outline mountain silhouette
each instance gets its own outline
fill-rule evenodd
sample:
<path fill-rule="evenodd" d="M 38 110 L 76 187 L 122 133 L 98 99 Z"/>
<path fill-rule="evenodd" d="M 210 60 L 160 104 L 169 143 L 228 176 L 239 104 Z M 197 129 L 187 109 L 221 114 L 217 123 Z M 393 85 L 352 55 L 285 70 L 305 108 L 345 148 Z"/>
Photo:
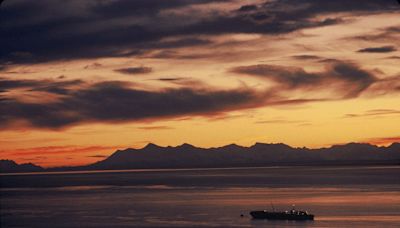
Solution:
<path fill-rule="evenodd" d="M 327 148 L 314 149 L 302 148 L 294 148 L 282 143 L 278 144 L 271 144 L 257 143 L 249 147 L 245 147 L 232 144 L 221 147 L 213 148 L 201 148 L 186 144 L 175 147 L 164 147 L 153 144 L 149 144 L 141 149 L 134 149 L 130 148 L 123 150 L 119 150 L 106 159 L 84 167 L 86 169 L 135 169 L 158 168 L 186 168 L 227 167 L 248 166 L 281 165 L 324 164 L 336 164 L 371 163 L 375 162 L 380 163 L 394 163 L 400 161 L 400 143 L 394 143 L 388 147 L 379 147 L 374 145 L 357 143 L 351 143 L 343 145 L 337 145 Z"/>
<path fill-rule="evenodd" d="M 96 170 L 119 169 L 140 169 L 163 168 L 189 168 L 234 167 L 268 166 L 273 165 L 342 165 L 373 164 L 400 164 L 400 143 L 395 143 L 386 147 L 380 147 L 373 145 L 361 143 L 351 143 L 343 145 L 336 145 L 326 148 L 314 149 L 304 148 L 294 148 L 282 143 L 276 144 L 255 143 L 253 146 L 247 147 L 232 144 L 220 147 L 206 148 L 196 147 L 186 143 L 175 147 L 169 146 L 165 147 L 150 143 L 140 149 L 129 148 L 122 150 L 118 150 L 105 159 L 86 166 L 68 167 L 50 168 L 45 170 L 51 171 L 74 170 Z M 2 160 L 0 163 L 0 168 L 1 172 L 13 172 L 42 171 L 42 168 L 31 164 L 27 164 L 17 165 L 14 161 Z"/>
<path fill-rule="evenodd" d="M 23 172 L 36 172 L 45 170 L 42 167 L 35 165 L 31 163 L 18 164 L 15 162 L 11 160 L 0 160 L 0 172 L 3 173 Z"/>

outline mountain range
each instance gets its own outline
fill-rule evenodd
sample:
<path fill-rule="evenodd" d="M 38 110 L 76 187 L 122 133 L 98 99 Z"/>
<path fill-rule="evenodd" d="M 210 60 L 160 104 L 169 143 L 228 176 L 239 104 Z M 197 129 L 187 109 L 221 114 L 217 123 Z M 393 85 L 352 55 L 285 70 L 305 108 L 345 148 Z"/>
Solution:
<path fill-rule="evenodd" d="M 118 150 L 105 159 L 92 164 L 83 166 L 50 168 L 45 169 L 32 164 L 25 164 L 17 165 L 14 161 L 4 160 L 0 160 L 0 172 L 54 171 L 77 170 L 99 170 L 122 169 L 143 169 L 166 168 L 205 168 L 228 167 L 247 167 L 281 165 L 336 165 L 347 164 L 351 165 L 364 164 L 400 164 L 400 143 L 394 143 L 386 147 L 379 147 L 374 145 L 361 143 L 351 143 L 343 145 L 335 145 L 328 148 L 311 149 L 307 148 L 294 148 L 284 144 L 273 144 L 257 143 L 249 147 L 232 144 L 221 147 L 211 148 L 200 148 L 186 143 L 175 147 L 168 146 L 162 147 L 151 143 L 140 149 L 136 149 L 130 148 L 122 150 Z"/>
<path fill-rule="evenodd" d="M 35 172 L 44 171 L 45 169 L 41 167 L 34 164 L 30 163 L 17 164 L 17 163 L 11 160 L 0 160 L 0 172 L 3 173 L 25 172 Z"/>

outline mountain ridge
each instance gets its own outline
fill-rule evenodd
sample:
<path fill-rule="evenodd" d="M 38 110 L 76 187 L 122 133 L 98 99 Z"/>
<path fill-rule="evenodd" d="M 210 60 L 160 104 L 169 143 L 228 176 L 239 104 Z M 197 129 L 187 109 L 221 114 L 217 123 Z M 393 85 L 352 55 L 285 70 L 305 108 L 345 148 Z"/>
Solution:
<path fill-rule="evenodd" d="M 10 160 L 0 160 L 0 173 L 5 173 L 24 172 L 37 172 L 44 171 L 44 168 L 43 168 L 32 163 L 24 163 L 18 164 L 14 161 Z"/>
<path fill-rule="evenodd" d="M 302 147 L 292 147 L 283 143 L 260 143 L 258 142 L 248 147 L 232 144 L 219 147 L 204 148 L 198 147 L 185 143 L 174 147 L 169 145 L 165 147 L 150 143 L 140 149 L 130 148 L 122 149 L 117 150 L 108 157 L 103 160 L 87 165 L 71 167 L 44 168 L 31 164 L 23 164 L 19 165 L 15 163 L 5 162 L 11 160 L 1 160 L 0 165 L 0 172 L 50 171 L 79 170 L 138 169 L 165 168 L 204 168 L 258 166 L 281 165 L 298 165 L 339 164 L 392 163 L 399 164 L 400 158 L 400 143 L 395 142 L 388 146 L 378 146 L 366 143 L 350 143 L 321 148 L 313 149 Z M 7 169 L 3 167 L 13 167 Z"/>

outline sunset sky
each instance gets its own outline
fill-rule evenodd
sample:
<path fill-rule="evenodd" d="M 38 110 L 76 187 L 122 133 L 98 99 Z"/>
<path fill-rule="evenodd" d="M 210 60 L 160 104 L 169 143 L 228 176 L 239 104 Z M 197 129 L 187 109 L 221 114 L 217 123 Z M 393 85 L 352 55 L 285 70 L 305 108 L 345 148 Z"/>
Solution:
<path fill-rule="evenodd" d="M 55 0 L 5 0 L 0 7 L 0 159 L 11 159 L 21 163 L 31 162 L 46 167 L 87 164 L 103 159 L 118 149 L 142 147 L 150 142 L 164 146 L 188 143 L 201 147 L 215 147 L 232 143 L 249 146 L 256 142 L 273 143 L 285 143 L 292 146 L 316 148 L 351 142 L 366 142 L 385 146 L 400 140 L 400 6 L 397 0 L 338 0 L 332 1 L 310 0 L 215 1 L 207 0 L 96 0 L 91 1 L 71 0 L 67 1 Z"/>

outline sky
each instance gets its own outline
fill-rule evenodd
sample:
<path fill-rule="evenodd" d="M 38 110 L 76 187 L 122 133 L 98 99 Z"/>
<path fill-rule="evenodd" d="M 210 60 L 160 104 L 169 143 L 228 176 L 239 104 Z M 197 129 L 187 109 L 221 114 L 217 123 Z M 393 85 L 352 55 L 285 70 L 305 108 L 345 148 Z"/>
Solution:
<path fill-rule="evenodd" d="M 341 0 L 331 1 L 309 0 L 225 0 L 93 0 L 89 1 L 71 0 L 5 0 L 0 7 L 0 159 L 11 159 L 21 163 L 31 162 L 46 167 L 88 164 L 103 159 L 118 149 L 142 147 L 150 142 L 163 146 L 173 146 L 188 143 L 201 147 L 215 147 L 234 143 L 248 147 L 256 142 L 283 143 L 296 147 L 316 148 L 352 142 L 368 143 L 383 146 L 400 141 L 400 4 L 395 0 Z"/>

